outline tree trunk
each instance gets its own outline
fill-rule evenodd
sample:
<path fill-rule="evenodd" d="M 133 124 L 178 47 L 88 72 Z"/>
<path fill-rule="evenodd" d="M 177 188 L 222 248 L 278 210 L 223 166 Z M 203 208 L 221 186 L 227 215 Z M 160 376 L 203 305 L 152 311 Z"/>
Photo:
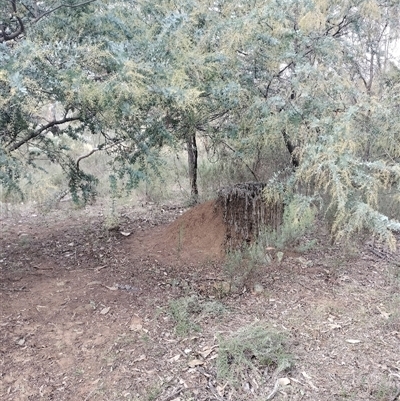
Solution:
<path fill-rule="evenodd" d="M 187 139 L 188 166 L 189 172 L 189 177 L 191 192 L 192 203 L 195 204 L 198 202 L 198 189 L 197 180 L 198 158 L 198 152 L 196 140 L 196 132 L 194 131 L 188 134 Z"/>
<path fill-rule="evenodd" d="M 266 186 L 265 183 L 254 182 L 237 184 L 232 187 L 225 188 L 219 191 L 218 196 L 218 205 L 221 207 L 226 230 L 225 244 L 226 250 L 240 249 L 245 246 L 256 240 L 259 234 L 268 227 L 275 230 L 281 225 L 283 216 L 283 203 L 278 201 L 276 202 L 266 202 L 263 198 L 263 191 Z"/>
<path fill-rule="evenodd" d="M 295 170 L 299 165 L 299 160 L 296 151 L 297 146 L 294 145 L 291 141 L 285 129 L 284 130 L 283 128 L 282 133 L 285 143 L 286 147 L 290 154 L 291 158 L 292 165 Z"/>

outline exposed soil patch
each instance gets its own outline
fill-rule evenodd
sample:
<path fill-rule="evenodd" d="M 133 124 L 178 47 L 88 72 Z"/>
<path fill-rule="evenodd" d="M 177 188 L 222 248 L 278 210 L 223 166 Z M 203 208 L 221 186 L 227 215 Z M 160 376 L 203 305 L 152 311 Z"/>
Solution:
<path fill-rule="evenodd" d="M 134 236 L 127 241 L 131 244 L 132 253 L 136 254 L 139 258 L 147 258 L 151 256 L 164 262 L 162 263 L 180 263 L 201 264 L 205 262 L 220 260 L 224 257 L 225 226 L 223 220 L 222 212 L 215 201 L 209 201 L 194 208 L 179 216 L 175 221 L 170 224 L 165 226 L 161 226 L 156 229 L 150 229 Z"/>
<path fill-rule="evenodd" d="M 400 384 L 400 272 L 394 262 L 363 248 L 331 247 L 321 233 L 315 249 L 300 255 L 286 250 L 280 265 L 277 260 L 257 270 L 257 287 L 248 287 L 245 292 L 234 295 L 219 291 L 227 276 L 221 259 L 223 255 L 224 225 L 212 201 L 184 213 L 183 209 L 152 206 L 126 208 L 121 216 L 119 231 L 107 231 L 101 205 L 78 211 L 56 211 L 42 216 L 28 209 L 2 218 L 0 236 L 0 400 L 139 400 L 150 401 L 265 400 L 279 378 L 286 377 L 291 382 L 277 391 L 273 400 L 364 400 L 393 401 Z M 256 374 L 244 371 L 239 382 L 234 385 L 216 376 L 219 336 L 227 336 L 254 322 L 263 322 L 286 336 L 288 350 L 294 357 L 294 367 L 289 371 L 279 373 L 266 369 Z M 171 301 L 189 298 L 196 301 L 188 314 L 187 335 L 177 335 L 177 322 L 171 314 Z M 120 232 L 132 233 L 125 238 Z"/>

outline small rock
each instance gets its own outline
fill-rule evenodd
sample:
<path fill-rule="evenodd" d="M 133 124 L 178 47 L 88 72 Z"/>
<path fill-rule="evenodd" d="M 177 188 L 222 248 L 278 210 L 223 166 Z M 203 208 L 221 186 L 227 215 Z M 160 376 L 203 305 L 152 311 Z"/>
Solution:
<path fill-rule="evenodd" d="M 23 338 L 21 339 L 20 339 L 17 341 L 17 345 L 22 346 L 25 344 L 25 339 Z"/>
<path fill-rule="evenodd" d="M 264 292 L 264 288 L 262 284 L 258 283 L 256 283 L 253 288 L 254 292 L 254 293 L 259 294 L 263 293 Z"/>
<path fill-rule="evenodd" d="M 130 325 L 130 327 L 129 325 L 131 331 L 140 331 L 143 327 L 142 323 L 142 319 L 136 316 L 134 316 L 131 320 Z"/>

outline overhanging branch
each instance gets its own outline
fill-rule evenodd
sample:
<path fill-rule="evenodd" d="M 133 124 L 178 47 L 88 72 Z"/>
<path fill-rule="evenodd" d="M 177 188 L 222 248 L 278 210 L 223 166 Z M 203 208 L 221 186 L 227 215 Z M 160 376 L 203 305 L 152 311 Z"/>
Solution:
<path fill-rule="evenodd" d="M 36 23 L 43 18 L 48 15 L 62 8 L 75 8 L 80 7 L 94 2 L 97 0 L 88 0 L 81 3 L 72 5 L 68 4 L 61 4 L 58 6 L 52 9 L 45 12 L 32 21 L 34 23 Z"/>
<path fill-rule="evenodd" d="M 18 23 L 14 31 L 8 34 L 7 35 L 6 30 L 10 28 L 7 24 L 0 24 L 0 43 L 2 43 L 16 39 L 20 36 L 25 32 L 25 28 L 24 24 L 21 19 L 17 14 L 17 5 L 16 0 L 10 0 L 13 15 L 16 19 Z M 97 0 L 87 0 L 77 4 L 67 4 L 63 3 L 49 10 L 44 12 L 40 15 L 30 20 L 30 23 L 35 24 L 43 18 L 49 15 L 62 8 L 77 8 L 94 2 Z M 27 7 L 24 5 L 25 9 Z"/>
<path fill-rule="evenodd" d="M 61 125 L 61 124 L 74 121 L 78 121 L 80 117 L 64 117 L 64 118 L 60 120 L 56 120 L 52 121 L 36 130 L 29 133 L 26 137 L 22 139 L 17 142 L 12 143 L 10 147 L 9 146 L 9 151 L 14 151 L 18 149 L 25 144 L 31 140 L 39 136 L 51 128 L 55 126 Z"/>
<path fill-rule="evenodd" d="M 10 41 L 16 38 L 21 35 L 24 31 L 25 30 L 24 27 L 22 20 L 17 16 L 15 16 L 18 22 L 18 27 L 16 31 L 10 34 L 7 34 L 6 31 L 6 27 L 4 24 L 1 28 L 0 37 L 0 43 L 7 42 L 5 41 Z"/>

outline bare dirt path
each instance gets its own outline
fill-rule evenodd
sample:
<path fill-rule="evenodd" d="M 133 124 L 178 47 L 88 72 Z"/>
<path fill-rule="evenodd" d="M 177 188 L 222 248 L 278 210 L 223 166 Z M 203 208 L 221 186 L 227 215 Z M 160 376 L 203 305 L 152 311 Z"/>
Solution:
<path fill-rule="evenodd" d="M 289 378 L 291 384 L 280 387 L 273 400 L 372 400 L 393 401 L 400 384 L 400 275 L 398 267 L 361 249 L 352 252 L 341 247 L 327 247 L 322 237 L 313 251 L 303 254 L 285 251 L 282 263 L 275 262 L 256 271 L 239 293 L 228 293 L 226 285 L 228 278 L 222 263 L 223 224 L 209 202 L 183 214 L 183 210 L 151 207 L 126 209 L 121 218 L 119 230 L 110 232 L 103 227 L 105 219 L 99 206 L 73 212 L 57 211 L 43 216 L 31 211 L 2 218 L 0 237 L 0 400 L 182 400 L 266 400 L 279 377 Z M 264 370 L 260 376 L 244 372 L 239 383 L 230 383 L 217 377 L 216 363 L 220 339 L 253 322 L 263 322 L 286 335 L 288 348 L 294 359 L 292 368 L 278 377 L 274 371 Z M 192 309 L 182 321 L 174 320 L 172 300 L 189 300 Z"/>

